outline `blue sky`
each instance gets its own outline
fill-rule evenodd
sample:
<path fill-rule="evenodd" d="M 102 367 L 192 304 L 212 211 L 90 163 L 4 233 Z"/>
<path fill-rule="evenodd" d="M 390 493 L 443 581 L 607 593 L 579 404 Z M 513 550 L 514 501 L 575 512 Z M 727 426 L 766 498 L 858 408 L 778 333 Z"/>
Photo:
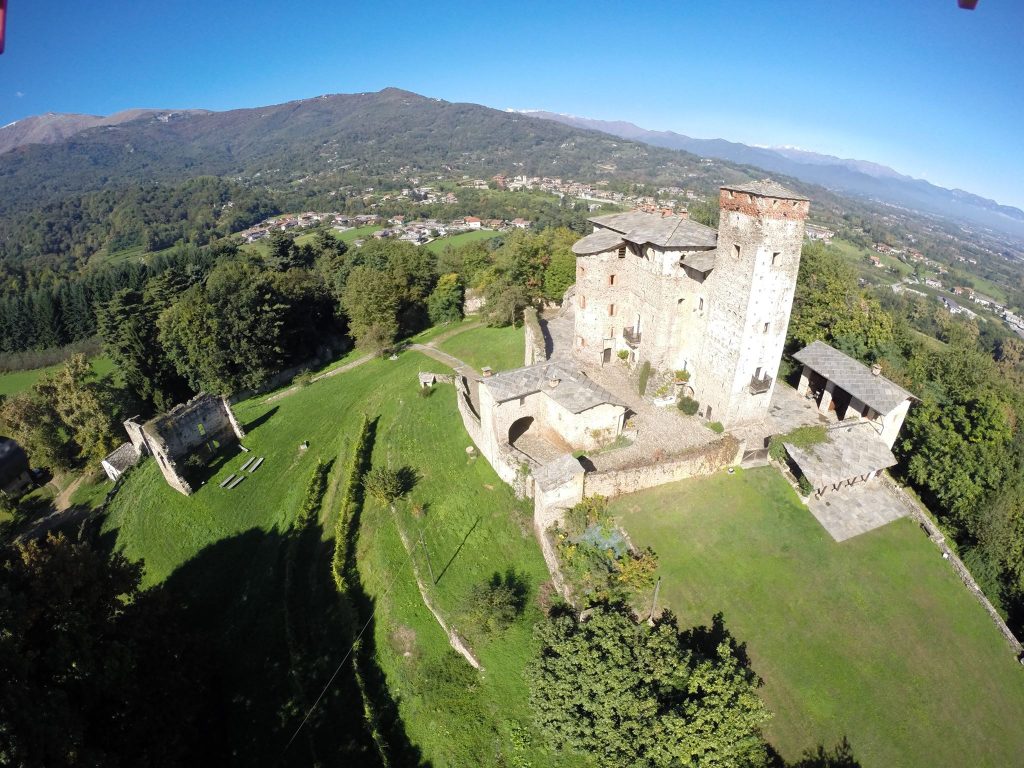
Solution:
<path fill-rule="evenodd" d="M 496 107 L 543 109 L 605 119 L 625 119 L 646 127 L 766 145 L 787 145 L 885 163 L 902 172 L 1024 207 L 1024 5 L 1016 0 L 981 0 L 973 13 L 956 9 L 956 0 L 735 1 L 482 3 L 316 2 L 97 0 L 9 0 L 6 52 L 0 58 L 0 124 L 47 111 L 104 114 L 133 107 L 225 109 L 274 103 L 326 93 L 369 91 L 392 85 L 452 101 L 470 101 Z"/>

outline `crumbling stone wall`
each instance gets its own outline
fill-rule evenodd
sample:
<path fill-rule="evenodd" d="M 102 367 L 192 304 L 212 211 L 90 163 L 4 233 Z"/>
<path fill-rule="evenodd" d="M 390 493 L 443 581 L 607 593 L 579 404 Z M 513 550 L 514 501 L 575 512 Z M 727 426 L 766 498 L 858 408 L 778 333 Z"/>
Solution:
<path fill-rule="evenodd" d="M 529 366 L 547 360 L 546 345 L 536 309 L 528 306 L 523 312 L 525 344 L 524 366 Z"/>
<path fill-rule="evenodd" d="M 170 411 L 140 425 L 133 418 L 124 423 L 134 445 L 139 434 L 146 448 L 154 457 L 165 479 L 171 487 L 186 495 L 190 495 L 193 491 L 177 463 L 198 450 L 210 455 L 220 446 L 244 438 L 245 433 L 232 411 L 226 397 L 207 394 L 200 394 L 186 403 L 177 405 Z"/>

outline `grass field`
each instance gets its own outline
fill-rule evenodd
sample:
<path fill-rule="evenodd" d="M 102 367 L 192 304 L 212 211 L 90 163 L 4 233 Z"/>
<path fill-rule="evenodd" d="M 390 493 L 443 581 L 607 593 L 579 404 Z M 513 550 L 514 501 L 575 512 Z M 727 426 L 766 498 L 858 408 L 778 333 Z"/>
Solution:
<path fill-rule="evenodd" d="M 536 600 L 547 574 L 530 528 L 528 512 L 482 459 L 468 459 L 464 448 L 471 443 L 456 414 L 453 389 L 441 386 L 427 398 L 419 396 L 416 372 L 433 363 L 409 351 L 395 361 L 376 359 L 341 375 L 317 382 L 269 405 L 265 396 L 237 404 L 235 411 L 248 433 L 244 444 L 266 460 L 260 470 L 230 492 L 217 484 L 240 467 L 242 455 L 230 454 L 191 498 L 166 487 L 152 459 L 137 467 L 112 505 L 103 530 L 130 559 L 144 559 L 146 584 L 164 583 L 188 605 L 194 626 L 219 638 L 212 651 L 223 676 L 226 735 L 237 748 L 232 763 L 263 764 L 279 753 L 297 720 L 288 682 L 282 566 L 289 531 L 317 456 L 328 459 L 343 455 L 363 413 L 379 417 L 374 462 L 414 468 L 420 478 L 410 497 L 426 510 L 421 520 L 413 518 L 405 501 L 396 515 L 371 503 L 364 512 L 359 544 L 359 567 L 376 610 L 373 627 L 377 661 L 398 704 L 408 737 L 431 765 L 571 765 L 570 758 L 555 758 L 533 741 L 522 669 L 534 650 L 530 624 L 541 615 Z M 515 567 L 531 588 L 528 618 L 502 635 L 472 643 L 487 671 L 478 674 L 450 650 L 445 636 L 422 603 L 397 533 L 396 518 L 414 536 L 420 526 L 439 582 L 430 588 L 438 605 L 454 623 L 471 586 L 496 572 Z M 324 653 L 325 679 L 347 649 L 329 646 Z M 310 764 L 310 754 L 297 742 L 292 749 L 292 765 Z M 344 709 L 341 693 L 327 699 L 328 706 Z M 317 733 L 330 734 L 329 716 Z"/>
<path fill-rule="evenodd" d="M 12 395 L 29 389 L 42 376 L 56 371 L 61 368 L 63 363 L 42 368 L 4 373 L 0 373 L 0 395 Z M 92 358 L 91 362 L 94 372 L 101 377 L 115 372 L 113 362 L 105 356 Z"/>
<path fill-rule="evenodd" d="M 501 233 L 490 230 L 475 230 L 461 233 L 447 237 L 435 239 L 425 245 L 426 248 L 436 254 L 440 254 L 447 246 L 458 247 L 473 242 L 490 240 L 501 236 Z"/>
<path fill-rule="evenodd" d="M 484 366 L 489 366 L 495 371 L 507 370 L 523 366 L 525 353 L 525 341 L 523 327 L 512 327 L 494 328 L 481 325 L 453 336 L 440 342 L 438 348 L 462 360 L 478 370 Z"/>
<path fill-rule="evenodd" d="M 1020 766 L 1024 747 L 1024 669 L 1015 662 L 1004 640 L 934 547 L 911 521 L 904 519 L 841 544 L 833 542 L 774 469 L 766 468 L 669 485 L 614 500 L 612 506 L 638 546 L 652 545 L 660 556 L 661 598 L 687 625 L 708 623 L 721 610 L 728 627 L 747 647 L 753 667 L 766 682 L 760 693 L 776 715 L 767 728 L 768 739 L 789 760 L 820 744 L 830 747 L 846 736 L 863 768 L 898 766 Z"/>

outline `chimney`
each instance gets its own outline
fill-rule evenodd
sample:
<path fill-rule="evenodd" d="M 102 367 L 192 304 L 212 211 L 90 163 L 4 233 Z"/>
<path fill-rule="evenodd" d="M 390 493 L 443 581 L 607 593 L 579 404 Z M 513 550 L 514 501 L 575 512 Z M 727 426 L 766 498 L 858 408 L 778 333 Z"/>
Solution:
<path fill-rule="evenodd" d="M 876 363 L 871 366 L 871 371 L 873 376 L 879 376 L 881 373 L 881 368 L 880 364 Z"/>
<path fill-rule="evenodd" d="M 560 379 L 552 377 L 548 379 L 548 384 L 549 388 L 553 389 L 557 387 L 560 382 Z"/>
<path fill-rule="evenodd" d="M 687 220 L 689 219 L 689 214 L 687 209 L 684 208 L 679 210 L 678 214 L 682 219 Z"/>
<path fill-rule="evenodd" d="M 493 372 L 492 368 L 488 366 L 481 367 L 481 373 L 484 378 L 491 377 Z"/>

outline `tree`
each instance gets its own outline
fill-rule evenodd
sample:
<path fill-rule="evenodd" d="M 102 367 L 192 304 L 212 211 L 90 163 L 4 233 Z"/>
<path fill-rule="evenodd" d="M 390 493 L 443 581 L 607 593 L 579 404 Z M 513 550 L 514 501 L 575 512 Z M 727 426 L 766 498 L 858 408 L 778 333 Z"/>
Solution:
<path fill-rule="evenodd" d="M 89 545 L 50 535 L 45 541 L 33 541 L 0 551 L 0 679 L 0 763 L 15 765 L 177 766 L 186 761 L 186 753 L 198 736 L 205 690 L 201 645 L 194 640 L 161 589 L 140 590 L 142 565 L 130 563 L 120 554 L 107 555 Z"/>
<path fill-rule="evenodd" d="M 567 612 L 556 613 L 537 628 L 541 656 L 529 668 L 531 699 L 539 727 L 558 748 L 568 747 L 591 755 L 601 764 L 652 766 L 680 765 L 721 766 L 763 766 L 768 759 L 760 728 L 771 716 L 754 691 L 758 681 L 717 616 L 712 628 L 699 628 L 680 635 L 674 616 L 665 614 L 651 626 L 636 622 L 625 606 L 602 604 L 591 609 L 584 621 Z"/>
<path fill-rule="evenodd" d="M 457 274 L 450 273 L 441 276 L 436 286 L 428 299 L 428 310 L 431 322 L 435 324 L 444 324 L 461 320 L 463 315 L 464 289 Z"/>
<path fill-rule="evenodd" d="M 37 390 L 15 394 L 0 404 L 0 418 L 7 426 L 12 436 L 26 451 L 33 465 L 59 471 L 70 469 L 73 464 L 74 448 L 52 401 L 42 397 Z"/>
<path fill-rule="evenodd" d="M 162 313 L 158 321 L 160 344 L 177 371 L 193 389 L 222 393 L 260 386 L 274 373 L 282 369 L 290 354 L 285 345 L 287 318 L 291 307 L 278 288 L 273 274 L 245 261 L 231 260 L 217 266 L 209 275 L 205 283 L 192 286 L 175 303 Z"/>
<path fill-rule="evenodd" d="M 398 314 L 400 291 L 391 278 L 385 273 L 366 266 L 360 266 L 352 270 L 342 296 L 342 306 L 348 318 L 350 331 L 361 348 L 374 352 L 381 352 L 387 349 L 394 343 L 399 331 Z"/>
<path fill-rule="evenodd" d="M 576 259 L 571 251 L 561 251 L 552 254 L 550 262 L 544 272 L 544 282 L 543 289 L 544 297 L 550 301 L 561 301 L 565 291 L 576 282 Z"/>
<path fill-rule="evenodd" d="M 91 365 L 83 354 L 75 354 L 51 377 L 45 377 L 34 387 L 46 402 L 50 403 L 79 450 L 79 459 L 92 466 L 98 466 L 100 462 L 118 444 L 113 429 L 116 412 L 113 395 L 110 389 L 101 382 L 97 381 Z"/>
<path fill-rule="evenodd" d="M 866 297 L 858 287 L 855 273 L 832 248 L 819 242 L 811 242 L 803 247 L 797 285 L 788 334 L 788 347 L 793 348 L 800 347 L 819 339 L 834 344 L 847 353 L 860 358 L 877 356 L 893 337 L 892 317 L 883 310 L 877 300 Z"/>

